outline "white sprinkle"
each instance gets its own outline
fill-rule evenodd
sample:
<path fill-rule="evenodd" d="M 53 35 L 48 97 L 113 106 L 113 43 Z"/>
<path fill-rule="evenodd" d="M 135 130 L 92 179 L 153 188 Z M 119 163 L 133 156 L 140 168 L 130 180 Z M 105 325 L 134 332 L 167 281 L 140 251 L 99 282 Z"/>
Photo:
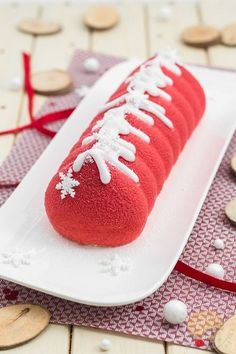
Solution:
<path fill-rule="evenodd" d="M 95 72 L 100 68 L 100 64 L 98 60 L 94 57 L 89 57 L 91 58 L 87 58 L 83 63 L 84 69 L 88 72 L 93 73 Z"/>
<path fill-rule="evenodd" d="M 206 269 L 206 273 L 214 277 L 221 279 L 223 279 L 225 274 L 224 268 L 219 264 L 217 263 L 212 263 L 208 265 Z"/>
<path fill-rule="evenodd" d="M 215 240 L 214 241 L 213 245 L 216 249 L 220 249 L 220 250 L 224 249 L 225 245 L 224 242 L 225 241 L 221 239 L 217 239 Z"/>
<path fill-rule="evenodd" d="M 110 350 L 111 346 L 111 343 L 109 339 L 104 338 L 104 340 L 103 338 L 100 344 L 100 349 L 104 351 L 106 351 Z"/>
<path fill-rule="evenodd" d="M 187 317 L 187 308 L 186 304 L 181 301 L 177 300 L 170 300 L 169 302 L 165 304 L 163 312 L 163 317 L 164 315 L 165 320 L 172 324 L 177 324 L 181 323 L 185 321 Z"/>
<path fill-rule="evenodd" d="M 77 95 L 81 98 L 85 97 L 88 93 L 90 89 L 90 87 L 86 85 L 82 85 L 78 88 L 77 88 L 74 90 Z"/>
<path fill-rule="evenodd" d="M 172 14 L 172 10 L 171 6 L 166 5 L 161 7 L 159 12 L 158 13 L 158 19 L 162 21 L 166 21 L 170 18 Z"/>
<path fill-rule="evenodd" d="M 12 91 L 18 91 L 22 88 L 23 84 L 22 79 L 20 77 L 16 76 L 17 77 L 13 77 L 10 82 L 9 85 L 9 89 Z"/>

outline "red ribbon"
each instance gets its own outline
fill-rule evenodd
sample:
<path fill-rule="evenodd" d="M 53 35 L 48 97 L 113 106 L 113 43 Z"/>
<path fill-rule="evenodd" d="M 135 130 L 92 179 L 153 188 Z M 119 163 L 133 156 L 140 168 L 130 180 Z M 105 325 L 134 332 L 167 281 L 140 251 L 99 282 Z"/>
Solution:
<path fill-rule="evenodd" d="M 32 87 L 31 80 L 31 57 L 27 53 L 23 53 L 22 58 L 23 58 L 24 78 L 24 90 L 26 94 L 28 102 L 28 111 L 30 119 L 30 123 L 24 125 L 19 127 L 9 129 L 4 131 L 0 131 L 0 136 L 11 134 L 17 134 L 25 130 L 30 129 L 36 129 L 43 134 L 50 137 L 54 137 L 56 133 L 55 131 L 51 130 L 44 125 L 54 122 L 68 118 L 73 111 L 75 107 L 51 113 L 46 114 L 37 119 L 35 118 L 33 113 L 34 111 L 34 91 Z M 0 188 L 15 188 L 20 182 L 14 181 L 9 182 L 5 181 L 0 183 Z"/>
<path fill-rule="evenodd" d="M 0 184 L 0 188 L 16 188 L 19 184 L 21 182 L 17 182 L 11 181 L 13 182 L 7 182 L 1 181 Z"/>
<path fill-rule="evenodd" d="M 34 91 L 32 87 L 31 80 L 31 57 L 27 53 L 23 53 L 24 80 L 24 89 L 27 96 L 28 102 L 28 110 L 30 119 L 30 123 L 22 126 L 6 130 L 0 132 L 0 136 L 10 134 L 16 134 L 28 129 L 36 129 L 42 133 L 50 137 L 54 137 L 56 133 L 45 126 L 46 124 L 61 120 L 68 118 L 75 108 L 75 107 L 43 115 L 38 119 L 35 118 L 33 113 L 34 109 Z"/>
<path fill-rule="evenodd" d="M 24 78 L 24 89 L 27 96 L 28 102 L 28 110 L 30 119 L 30 123 L 23 126 L 7 130 L 0 132 L 0 136 L 8 134 L 16 134 L 23 131 L 27 129 L 36 129 L 40 132 L 50 137 L 54 137 L 57 133 L 45 127 L 46 124 L 65 119 L 69 117 L 72 112 L 73 112 L 74 108 L 67 109 L 43 115 L 38 119 L 35 118 L 33 114 L 34 108 L 34 91 L 31 84 L 31 59 L 29 55 L 23 52 Z M 234 283 L 222 280 L 201 272 L 180 261 L 178 261 L 174 269 L 188 277 L 215 287 L 223 290 L 232 292 L 236 293 L 236 283 Z M 3 187 L 11 188 L 15 187 L 20 183 L 12 181 L 7 183 L 0 183 L 0 188 Z"/>
<path fill-rule="evenodd" d="M 181 261 L 178 261 L 175 267 L 175 269 L 186 276 L 209 285 L 216 287 L 216 288 L 231 292 L 236 293 L 236 283 L 234 282 L 230 282 L 220 279 L 219 279 L 207 274 L 195 269 Z"/>

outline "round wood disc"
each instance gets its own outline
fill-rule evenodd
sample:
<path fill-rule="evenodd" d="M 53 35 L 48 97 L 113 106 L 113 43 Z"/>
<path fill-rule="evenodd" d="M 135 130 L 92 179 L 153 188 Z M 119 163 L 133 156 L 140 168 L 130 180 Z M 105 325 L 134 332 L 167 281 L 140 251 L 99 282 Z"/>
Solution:
<path fill-rule="evenodd" d="M 231 159 L 231 167 L 232 171 L 236 174 L 236 155 L 235 153 Z"/>
<path fill-rule="evenodd" d="M 236 23 L 235 23 L 228 26 L 223 29 L 221 35 L 221 39 L 223 44 L 229 46 L 236 46 Z"/>
<path fill-rule="evenodd" d="M 236 350 L 236 315 L 235 315 L 228 320 L 224 323 L 224 324 L 217 332 L 214 339 L 214 346 L 217 351 L 218 352 L 224 354 L 235 354 Z"/>
<path fill-rule="evenodd" d="M 42 307 L 36 305 L 28 304 L 20 304 L 16 305 L 13 305 L 1 308 L 0 311 L 0 349 L 2 349 L 14 347 L 24 343 L 32 339 L 42 332 L 48 325 L 50 317 L 48 310 Z"/>
<path fill-rule="evenodd" d="M 55 70 L 44 71 L 36 73 L 32 75 L 32 86 L 35 91 L 36 92 L 40 94 L 49 95 L 53 95 L 62 94 L 68 92 L 72 87 L 72 82 L 70 77 L 68 73 L 62 70 L 54 69 Z"/>
<path fill-rule="evenodd" d="M 18 29 L 23 32 L 26 33 L 34 35 L 47 35 L 56 33 L 60 31 L 61 30 L 61 26 L 57 23 L 42 20 L 32 19 L 25 19 L 18 24 Z"/>
<path fill-rule="evenodd" d="M 226 206 L 225 209 L 225 213 L 228 218 L 232 223 L 236 224 L 236 199 L 231 200 Z"/>
<path fill-rule="evenodd" d="M 96 6 L 91 6 L 87 11 L 84 17 L 84 21 L 85 25 L 92 29 L 101 30 L 109 29 L 117 24 L 119 20 L 119 15 L 117 10 L 114 6 L 104 5 L 98 5 Z"/>
<path fill-rule="evenodd" d="M 183 42 L 189 45 L 197 47 L 201 47 L 205 48 L 215 44 L 219 42 L 220 40 L 220 32 L 216 29 L 213 27 L 202 25 L 198 25 L 196 26 L 190 27 L 185 29 L 182 34 L 182 38 Z"/>

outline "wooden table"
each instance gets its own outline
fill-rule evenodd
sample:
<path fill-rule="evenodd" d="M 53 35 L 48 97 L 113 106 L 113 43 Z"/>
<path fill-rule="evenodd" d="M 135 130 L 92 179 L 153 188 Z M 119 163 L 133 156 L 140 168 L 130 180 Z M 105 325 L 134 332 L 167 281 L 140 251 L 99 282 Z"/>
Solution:
<path fill-rule="evenodd" d="M 77 5 L 68 3 L 39 6 L 31 4 L 9 4 L 0 6 L 0 131 L 28 121 L 25 96 L 22 92 L 13 92 L 8 89 L 9 83 L 12 78 L 22 73 L 20 52 L 25 51 L 32 53 L 34 71 L 53 68 L 66 68 L 75 48 L 88 49 L 105 53 L 126 57 L 136 56 L 145 58 L 160 48 L 165 48 L 169 46 L 179 49 L 182 56 L 186 62 L 231 68 L 236 68 L 236 48 L 231 48 L 218 45 L 206 50 L 187 47 L 180 42 L 180 33 L 185 27 L 195 24 L 203 23 L 215 26 L 219 28 L 236 21 L 236 0 L 203 0 L 199 3 L 187 2 L 170 3 L 173 11 L 171 18 L 164 22 L 160 21 L 158 14 L 165 2 L 145 4 L 132 4 L 124 3 L 118 6 L 120 13 L 121 20 L 118 26 L 108 31 L 100 32 L 86 29 L 82 21 L 83 16 L 86 6 Z M 181 347 L 176 345 L 137 338 L 97 330 L 61 325 L 50 325 L 45 332 L 28 344 L 11 350 L 11 353 L 52 354 L 91 354 L 100 352 L 99 343 L 105 337 L 111 339 L 112 347 L 110 353 L 161 354 L 188 354 L 207 353 L 204 351 Z M 56 35 L 40 37 L 35 37 L 21 33 L 16 30 L 16 23 L 25 17 L 54 19 L 63 25 L 63 31 Z M 11 136 L 0 137 L 0 163 L 4 160 L 17 137 Z M 36 110 L 40 107 L 45 98 L 38 96 L 36 102 Z"/>

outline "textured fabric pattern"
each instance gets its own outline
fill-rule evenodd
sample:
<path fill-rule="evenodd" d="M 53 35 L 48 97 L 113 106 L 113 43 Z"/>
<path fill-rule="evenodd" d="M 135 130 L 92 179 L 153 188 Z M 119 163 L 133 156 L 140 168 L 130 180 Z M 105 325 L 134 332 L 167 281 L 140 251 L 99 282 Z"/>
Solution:
<path fill-rule="evenodd" d="M 150 296 L 139 303 L 120 307 L 100 308 L 82 305 L 53 297 L 6 281 L 0 280 L 0 307 L 12 303 L 29 302 L 42 305 L 48 308 L 52 315 L 51 322 L 86 326 L 110 330 L 118 332 L 172 342 L 193 347 L 201 345 L 202 348 L 209 349 L 212 335 L 220 324 L 236 312 L 236 296 L 216 289 L 188 278 L 174 271 L 160 289 Z M 217 173 L 185 249 L 181 257 L 184 262 L 203 271 L 210 262 L 220 262 L 226 270 L 226 280 L 235 281 L 235 228 L 229 223 L 224 214 L 224 205 L 236 195 L 236 181 L 229 168 L 229 161 L 231 156 L 236 150 L 236 134 L 235 134 Z M 21 134 L 8 157 L 0 169 L 0 181 L 14 182 L 21 180 L 49 143 L 50 139 L 35 131 L 28 131 Z M 91 85 L 108 68 L 121 60 L 119 59 L 101 55 L 96 55 L 102 64 L 98 74 L 88 74 L 83 71 L 82 62 L 85 58 L 91 56 L 91 53 L 78 51 L 75 54 L 69 69 L 77 87 L 82 84 Z M 185 302 L 188 308 L 188 320 L 181 325 L 171 326 L 163 320 L 162 313 L 164 304 L 174 297 Z M 42 108 L 39 114 L 59 109 L 72 107 L 80 101 L 79 97 L 74 92 L 60 97 L 51 97 Z M 14 188 L 0 188 L 0 204 L 2 205 L 12 192 Z M 225 247 L 223 251 L 214 249 L 212 245 L 214 239 L 219 237 L 225 239 Z M 61 123 L 52 125 L 54 129 L 58 129 Z"/>

